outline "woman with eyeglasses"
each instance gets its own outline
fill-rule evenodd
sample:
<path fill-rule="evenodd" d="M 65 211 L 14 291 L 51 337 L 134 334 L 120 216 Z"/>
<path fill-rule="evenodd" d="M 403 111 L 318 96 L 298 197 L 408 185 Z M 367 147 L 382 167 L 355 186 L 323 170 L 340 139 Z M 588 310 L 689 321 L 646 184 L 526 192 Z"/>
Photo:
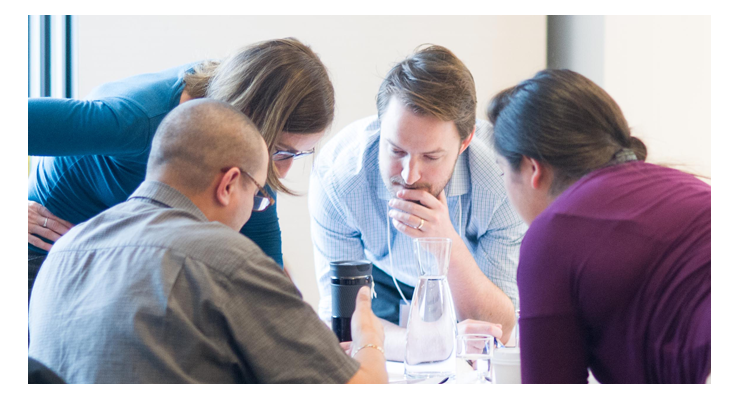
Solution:
<path fill-rule="evenodd" d="M 294 194 L 281 183 L 295 159 L 311 154 L 334 117 L 334 91 L 324 65 L 311 49 L 296 39 L 288 38 L 261 42 L 245 47 L 221 61 L 202 61 L 158 72 L 135 76 L 99 86 L 84 100 L 44 98 L 28 99 L 29 125 L 29 155 L 40 156 L 32 166 L 28 186 L 29 299 L 33 281 L 51 245 L 73 226 L 126 199 L 143 180 L 152 138 L 161 120 L 177 105 L 195 98 L 211 98 L 228 102 L 244 112 L 258 127 L 266 142 L 272 158 L 266 186 L 255 205 L 263 212 L 253 215 L 241 231 L 282 267 L 281 235 L 274 198 L 277 191 Z"/>
<path fill-rule="evenodd" d="M 580 74 L 566 70 L 546 70 L 525 81 L 494 96 L 487 113 L 493 125 L 495 151 L 509 199 L 529 227 L 521 245 L 517 279 L 520 297 L 521 370 L 523 383 L 586 383 L 589 368 L 597 380 L 603 383 L 705 383 L 711 368 L 711 187 L 690 174 L 646 162 L 647 149 L 641 140 L 631 135 L 630 128 L 618 105 L 604 90 Z"/>

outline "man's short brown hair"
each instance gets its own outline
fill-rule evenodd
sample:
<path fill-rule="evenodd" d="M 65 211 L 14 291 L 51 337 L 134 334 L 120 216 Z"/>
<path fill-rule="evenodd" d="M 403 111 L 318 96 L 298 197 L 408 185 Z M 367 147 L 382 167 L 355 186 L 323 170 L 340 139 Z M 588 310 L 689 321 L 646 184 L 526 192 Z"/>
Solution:
<path fill-rule="evenodd" d="M 376 100 L 379 120 L 381 118 L 391 98 L 395 96 L 404 106 L 421 115 L 432 115 L 443 121 L 454 121 L 462 141 L 472 133 L 475 126 L 477 100 L 473 76 L 465 65 L 449 49 L 435 45 L 422 45 L 415 50 L 413 54 L 396 65 L 389 71 L 381 85 Z"/>

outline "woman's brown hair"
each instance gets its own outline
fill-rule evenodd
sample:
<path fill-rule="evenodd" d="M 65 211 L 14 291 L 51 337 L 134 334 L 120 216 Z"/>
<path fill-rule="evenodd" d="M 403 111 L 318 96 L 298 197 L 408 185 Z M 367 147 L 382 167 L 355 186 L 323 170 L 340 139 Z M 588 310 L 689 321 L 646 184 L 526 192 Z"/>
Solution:
<path fill-rule="evenodd" d="M 193 72 L 185 76 L 186 90 L 192 98 L 206 97 L 227 102 L 243 112 L 252 120 L 262 134 L 271 155 L 274 151 L 280 133 L 311 134 L 322 132 L 328 128 L 334 117 L 334 90 L 325 67 L 318 57 L 310 48 L 293 37 L 260 42 L 243 48 L 222 61 L 206 61 L 196 66 Z M 266 183 L 273 189 L 290 194 L 295 194 L 279 181 L 275 167 L 271 161 Z"/>

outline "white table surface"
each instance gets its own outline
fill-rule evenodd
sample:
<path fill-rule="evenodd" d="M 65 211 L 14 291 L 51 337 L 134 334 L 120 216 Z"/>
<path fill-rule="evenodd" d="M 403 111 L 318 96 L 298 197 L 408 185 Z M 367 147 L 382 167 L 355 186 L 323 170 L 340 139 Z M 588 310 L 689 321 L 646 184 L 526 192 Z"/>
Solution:
<path fill-rule="evenodd" d="M 406 383 L 404 372 L 404 362 L 386 361 L 386 366 L 389 378 L 389 383 Z M 593 376 L 593 375 L 589 369 L 589 373 L 588 382 L 590 384 L 600 384 Z"/>
<path fill-rule="evenodd" d="M 404 369 L 404 362 L 388 361 L 387 360 L 386 365 L 389 379 L 389 383 L 399 382 L 405 380 Z"/>
<path fill-rule="evenodd" d="M 406 381 L 404 371 L 404 362 L 386 361 L 386 368 L 388 373 L 389 379 L 389 383 L 394 384 L 403 384 L 407 383 L 422 384 L 435 384 L 440 383 L 438 378 L 435 378 L 427 380 L 420 380 Z M 454 383 L 454 379 L 447 382 L 449 383 Z"/>

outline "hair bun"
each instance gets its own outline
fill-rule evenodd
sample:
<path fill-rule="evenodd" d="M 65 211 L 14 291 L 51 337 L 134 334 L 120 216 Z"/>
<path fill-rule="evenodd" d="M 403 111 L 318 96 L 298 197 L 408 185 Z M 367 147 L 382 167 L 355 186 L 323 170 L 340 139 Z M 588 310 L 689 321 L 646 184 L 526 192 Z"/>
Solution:
<path fill-rule="evenodd" d="M 638 138 L 634 136 L 630 136 L 629 140 L 630 144 L 630 150 L 632 150 L 640 161 L 645 161 L 647 156 L 647 150 L 646 146 L 643 141 Z"/>

